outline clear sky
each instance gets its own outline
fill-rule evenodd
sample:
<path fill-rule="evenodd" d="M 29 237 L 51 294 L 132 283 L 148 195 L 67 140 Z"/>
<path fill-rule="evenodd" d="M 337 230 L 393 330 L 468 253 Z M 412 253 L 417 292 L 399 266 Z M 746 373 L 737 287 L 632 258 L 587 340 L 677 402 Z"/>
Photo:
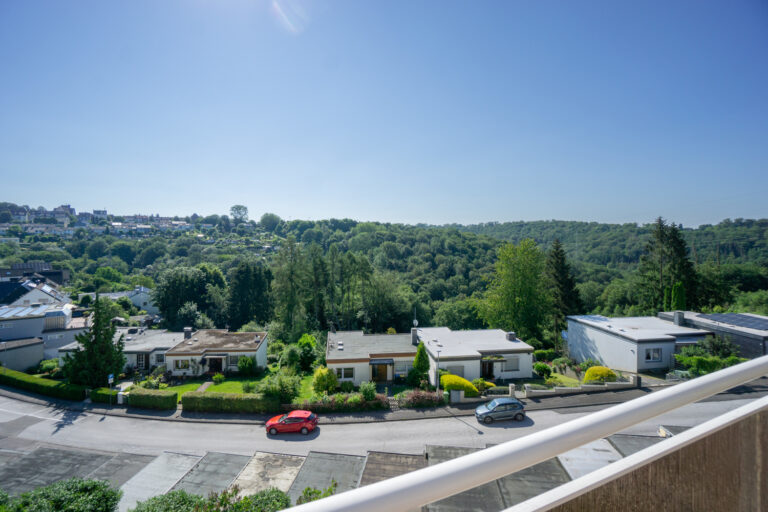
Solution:
<path fill-rule="evenodd" d="M 768 217 L 768 3 L 764 0 L 556 1 L 166 0 L 82 1 L 2 0 L 0 8 L 0 200 L 50 208 L 68 202 L 80 211 L 104 207 L 115 213 L 203 214 L 226 213 L 232 204 L 246 204 L 253 219 L 268 210 L 290 219 L 339 217 L 409 223 L 433 223 L 552 219 L 647 223 L 659 215 L 689 226 L 732 218 Z"/>

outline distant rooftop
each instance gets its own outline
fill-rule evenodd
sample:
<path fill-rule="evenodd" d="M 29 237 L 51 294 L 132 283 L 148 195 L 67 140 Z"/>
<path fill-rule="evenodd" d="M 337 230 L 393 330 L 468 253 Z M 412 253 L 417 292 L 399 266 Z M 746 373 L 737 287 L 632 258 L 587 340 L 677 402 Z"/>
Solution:
<path fill-rule="evenodd" d="M 63 314 L 63 308 L 68 305 L 63 306 L 58 304 L 35 304 L 37 305 L 19 306 L 0 306 L 0 321 L 5 320 L 11 320 L 32 318 L 48 316 L 59 314 Z"/>
<path fill-rule="evenodd" d="M 116 329 L 114 340 L 116 343 L 123 335 L 124 347 L 124 353 L 149 353 L 155 350 L 167 350 L 183 341 L 184 334 L 180 332 L 172 332 L 165 330 L 155 330 L 132 327 L 122 327 Z M 80 344 L 76 341 L 60 348 L 59 351 L 73 351 L 79 349 Z"/>
<path fill-rule="evenodd" d="M 635 342 L 654 341 L 673 341 L 679 338 L 705 336 L 712 333 L 710 331 L 679 326 L 670 321 L 651 316 L 643 317 L 620 317 L 610 318 L 600 315 L 578 315 L 568 317 L 568 319 L 611 333 Z"/>
<path fill-rule="evenodd" d="M 182 337 L 180 342 L 169 350 L 166 355 L 172 356 L 177 355 L 201 355 L 207 353 L 219 351 L 229 352 L 234 351 L 244 351 L 252 352 L 257 349 L 267 336 L 267 332 L 249 332 L 245 333 L 231 332 L 224 330 L 209 329 L 193 332 L 190 339 L 183 339 L 185 333 L 173 333 L 178 334 Z"/>
<path fill-rule="evenodd" d="M 698 327 L 715 329 L 721 331 L 729 331 L 735 334 L 745 335 L 751 337 L 764 339 L 768 338 L 768 317 L 760 315 L 748 313 L 724 313 L 706 314 L 689 311 L 684 311 L 684 316 L 685 322 L 690 324 L 694 323 Z M 661 319 L 670 320 L 673 318 L 673 312 L 660 312 L 658 315 Z"/>
<path fill-rule="evenodd" d="M 412 344 L 410 334 L 366 334 L 361 331 L 340 331 L 335 333 L 329 332 L 326 350 L 326 358 L 331 360 L 342 359 L 357 359 L 370 358 L 371 354 L 382 355 L 406 354 L 415 355 L 417 347 Z"/>
<path fill-rule="evenodd" d="M 513 340 L 508 340 L 506 332 L 500 329 L 466 330 L 454 331 L 446 327 L 419 328 L 417 332 L 420 340 L 424 342 L 428 352 L 436 358 L 439 350 L 441 359 L 450 358 L 480 359 L 483 355 L 523 352 L 522 353 L 532 352 L 534 348 L 517 337 Z"/>
<path fill-rule="evenodd" d="M 0 350 L 11 350 L 20 348 L 32 345 L 43 344 L 43 339 L 38 337 L 32 337 L 34 338 L 15 339 L 17 340 L 0 341 Z"/>

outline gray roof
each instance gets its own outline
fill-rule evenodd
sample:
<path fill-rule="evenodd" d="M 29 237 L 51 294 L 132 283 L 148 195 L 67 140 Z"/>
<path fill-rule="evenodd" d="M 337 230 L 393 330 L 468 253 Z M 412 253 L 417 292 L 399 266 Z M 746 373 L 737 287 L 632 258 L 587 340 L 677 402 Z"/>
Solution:
<path fill-rule="evenodd" d="M 569 316 L 568 319 L 581 323 L 635 342 L 654 341 L 674 341 L 679 338 L 702 337 L 712 333 L 709 331 L 679 326 L 671 322 L 655 317 L 618 317 L 610 318 L 599 315 L 579 315 L 577 316 Z"/>
<path fill-rule="evenodd" d="M 768 326 L 768 317 L 760 315 L 748 313 L 738 313 L 704 314 L 685 310 L 684 315 L 685 323 L 701 328 L 742 335 L 753 338 L 764 339 L 768 339 Z M 658 315 L 660 319 L 671 320 L 674 318 L 674 312 L 660 312 Z"/>
<path fill-rule="evenodd" d="M 62 305 L 56 304 L 34 304 L 36 305 L 20 306 L 4 306 L 0 307 L 0 321 L 7 320 L 41 317 L 46 316 L 46 312 L 50 315 L 62 311 Z"/>
<path fill-rule="evenodd" d="M 388 354 L 411 354 L 415 355 L 417 347 L 412 344 L 410 334 L 365 334 L 361 331 L 342 331 L 334 333 L 329 332 L 326 350 L 326 358 L 331 360 L 348 359 L 361 359 L 370 358 L 371 354 L 383 355 Z"/>
<path fill-rule="evenodd" d="M 127 328 L 118 328 L 115 334 L 114 341 L 117 342 L 121 336 L 124 336 L 124 353 L 149 353 L 158 350 L 166 351 L 183 340 L 183 333 L 164 330 L 159 330 L 141 329 L 133 327 Z M 80 349 L 80 345 L 77 341 L 59 348 L 59 351 L 74 351 Z"/>
<path fill-rule="evenodd" d="M 454 331 L 446 327 L 431 327 L 417 329 L 419 339 L 425 343 L 426 350 L 434 357 L 440 352 L 440 358 L 451 358 L 478 359 L 485 355 L 496 353 L 500 354 L 509 353 L 529 353 L 533 351 L 533 347 L 518 338 L 511 340 L 507 339 L 507 333 L 500 329 L 466 330 Z"/>
<path fill-rule="evenodd" d="M 42 338 L 36 337 L 31 338 L 25 338 L 21 339 L 4 341 L 0 341 L 0 350 L 11 350 L 21 348 L 32 345 L 43 344 Z"/>
<path fill-rule="evenodd" d="M 166 353 L 170 356 L 177 355 L 193 355 L 204 354 L 212 351 L 233 352 L 252 352 L 257 350 L 267 337 L 267 332 L 231 332 L 224 330 L 207 329 L 194 332 L 188 340 L 183 339 L 183 333 L 173 333 L 180 335 L 181 340 Z"/>

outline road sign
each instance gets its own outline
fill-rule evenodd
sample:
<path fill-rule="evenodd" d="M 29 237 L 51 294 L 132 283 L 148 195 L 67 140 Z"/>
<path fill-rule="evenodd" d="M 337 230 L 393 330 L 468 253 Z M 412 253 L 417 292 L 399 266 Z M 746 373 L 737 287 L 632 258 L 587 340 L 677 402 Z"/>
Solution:
<path fill-rule="evenodd" d="M 108 382 L 111 386 L 113 384 L 114 380 L 114 376 L 113 374 L 109 374 L 108 377 Z"/>

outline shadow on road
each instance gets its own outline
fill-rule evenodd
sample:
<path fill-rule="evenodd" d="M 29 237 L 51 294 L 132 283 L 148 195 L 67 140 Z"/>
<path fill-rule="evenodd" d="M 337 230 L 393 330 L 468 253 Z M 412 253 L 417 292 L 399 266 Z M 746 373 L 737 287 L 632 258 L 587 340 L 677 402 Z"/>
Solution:
<path fill-rule="evenodd" d="M 85 415 L 83 411 L 75 410 L 70 409 L 61 407 L 54 407 L 54 412 L 60 412 L 61 414 L 60 418 L 55 423 L 54 435 L 66 427 L 72 425 L 76 420 Z"/>
<path fill-rule="evenodd" d="M 266 437 L 269 439 L 284 441 L 289 442 L 300 442 L 307 441 L 315 439 L 319 436 L 321 428 L 318 426 L 312 431 L 306 435 L 304 435 L 298 432 L 292 433 L 280 433 L 275 435 L 271 435 L 265 432 Z"/>

